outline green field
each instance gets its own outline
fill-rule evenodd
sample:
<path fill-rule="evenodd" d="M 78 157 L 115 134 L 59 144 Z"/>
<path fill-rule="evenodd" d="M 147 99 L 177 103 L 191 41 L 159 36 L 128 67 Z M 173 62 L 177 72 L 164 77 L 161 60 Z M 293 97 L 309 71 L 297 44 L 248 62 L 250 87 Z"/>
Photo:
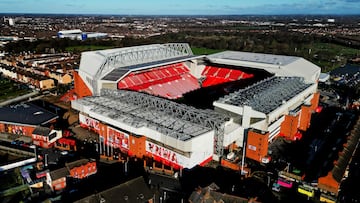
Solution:
<path fill-rule="evenodd" d="M 322 51 L 335 55 L 343 56 L 360 55 L 360 50 L 358 49 L 351 48 L 335 44 L 325 43 L 314 43 L 310 48 L 312 48 L 314 52 L 318 52 Z"/>
<path fill-rule="evenodd" d="M 194 55 L 203 55 L 212 54 L 224 51 L 224 50 L 215 49 L 201 48 L 197 47 L 193 47 L 191 48 Z"/>
<path fill-rule="evenodd" d="M 310 61 L 321 67 L 323 72 L 327 72 L 339 67 L 344 64 L 347 63 L 347 60 L 355 57 L 360 55 L 360 50 L 339 45 L 335 44 L 325 43 L 316 43 L 309 45 L 305 46 L 302 55 L 306 56 L 307 54 L 308 56 Z M 311 51 L 310 55 L 308 54 L 309 50 L 310 49 L 311 49 Z"/>
<path fill-rule="evenodd" d="M 24 85 L 18 84 L 11 80 L 0 76 L 0 102 L 22 95 L 23 95 L 28 93 L 32 91 L 30 89 L 25 87 Z"/>
<path fill-rule="evenodd" d="M 114 46 L 107 46 L 91 45 L 82 45 L 80 46 L 74 46 L 68 47 L 67 46 L 66 51 L 71 52 L 77 52 L 90 51 L 99 50 L 115 48 Z"/>

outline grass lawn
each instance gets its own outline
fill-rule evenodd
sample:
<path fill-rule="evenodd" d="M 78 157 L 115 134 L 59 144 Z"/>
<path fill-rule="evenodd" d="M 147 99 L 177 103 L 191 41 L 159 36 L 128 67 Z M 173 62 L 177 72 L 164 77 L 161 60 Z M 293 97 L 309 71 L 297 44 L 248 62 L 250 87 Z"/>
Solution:
<path fill-rule="evenodd" d="M 308 56 L 309 60 L 314 63 L 320 67 L 321 67 L 323 72 L 327 72 L 332 70 L 346 63 L 346 60 L 354 57 L 360 55 L 360 50 L 339 45 L 335 44 L 327 43 L 312 43 L 314 44 L 309 44 L 305 46 L 302 50 L 298 50 L 303 54 L 300 55 L 307 56 Z M 308 52 L 310 48 L 311 49 L 311 53 L 309 56 Z M 313 57 L 313 56 L 317 55 L 317 58 Z"/>
<path fill-rule="evenodd" d="M 312 48 L 314 52 L 321 51 L 327 51 L 327 52 L 335 55 L 344 56 L 354 55 L 358 55 L 360 54 L 360 50 L 358 49 L 351 48 L 335 44 L 325 43 L 315 43 L 309 48 Z"/>
<path fill-rule="evenodd" d="M 197 47 L 193 47 L 191 48 L 194 55 L 203 55 L 212 54 L 224 51 L 225 50 L 213 49 L 203 48 Z"/>

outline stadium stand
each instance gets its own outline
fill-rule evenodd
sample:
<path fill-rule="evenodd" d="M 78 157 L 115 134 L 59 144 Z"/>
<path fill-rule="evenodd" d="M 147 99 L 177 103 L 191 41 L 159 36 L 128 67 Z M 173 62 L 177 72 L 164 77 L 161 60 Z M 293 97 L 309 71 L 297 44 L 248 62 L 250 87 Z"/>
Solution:
<path fill-rule="evenodd" d="M 153 68 L 130 73 L 118 83 L 118 88 L 145 92 L 150 94 L 172 99 L 180 98 L 183 94 L 199 88 L 201 88 L 196 78 L 190 74 L 189 70 L 186 66 L 181 63 L 176 63 L 178 64 L 173 64 L 156 68 Z"/>
<path fill-rule="evenodd" d="M 251 74 L 248 74 L 242 71 L 233 69 L 223 68 L 210 66 L 206 66 L 202 73 L 202 77 L 206 78 L 205 79 L 202 83 L 202 87 L 206 87 L 224 83 L 232 81 L 240 80 L 241 79 L 251 78 L 255 75 Z"/>
<path fill-rule="evenodd" d="M 113 158 L 113 130 L 128 137 L 125 146 L 117 148 L 130 156 L 157 158 L 167 165 L 174 167 L 189 168 L 206 163 L 212 160 L 218 161 L 228 153 L 227 149 L 234 145 L 245 152 L 245 157 L 267 165 L 271 159 L 268 148 L 269 144 L 280 134 L 290 137 L 296 134 L 298 130 L 304 131 L 309 127 L 312 113 L 318 105 L 317 83 L 321 68 L 301 57 L 244 52 L 226 51 L 205 56 L 194 56 L 188 44 L 180 43 L 169 44 L 155 44 L 96 51 L 83 52 L 78 73 L 74 80 L 77 99 L 71 101 L 72 108 L 78 111 L 82 127 L 94 130 L 99 134 L 100 148 L 103 158 Z M 281 125 L 288 117 L 295 123 L 300 124 L 289 131 Z M 228 118 L 219 120 L 218 114 Z M 173 161 L 172 154 L 177 156 Z"/>

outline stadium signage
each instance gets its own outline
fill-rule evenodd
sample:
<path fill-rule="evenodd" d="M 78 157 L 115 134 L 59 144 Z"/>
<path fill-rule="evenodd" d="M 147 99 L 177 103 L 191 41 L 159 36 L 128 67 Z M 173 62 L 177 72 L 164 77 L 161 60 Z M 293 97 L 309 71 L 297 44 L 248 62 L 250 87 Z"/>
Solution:
<path fill-rule="evenodd" d="M 99 121 L 96 120 L 92 118 L 86 116 L 82 114 L 79 114 L 79 119 L 81 127 L 91 129 L 97 131 L 95 132 L 99 132 L 100 128 L 99 125 Z"/>
<path fill-rule="evenodd" d="M 181 163 L 185 163 L 184 162 L 186 158 L 183 156 L 166 148 L 153 143 L 148 141 L 146 141 L 146 152 L 151 153 L 151 154 L 161 158 L 162 159 L 169 161 L 169 162 L 177 164 L 182 165 Z"/>
<path fill-rule="evenodd" d="M 118 148 L 129 149 L 129 136 L 128 134 L 115 129 L 111 127 L 107 127 L 107 136 L 105 140 L 106 145 L 113 146 L 111 147 Z"/>

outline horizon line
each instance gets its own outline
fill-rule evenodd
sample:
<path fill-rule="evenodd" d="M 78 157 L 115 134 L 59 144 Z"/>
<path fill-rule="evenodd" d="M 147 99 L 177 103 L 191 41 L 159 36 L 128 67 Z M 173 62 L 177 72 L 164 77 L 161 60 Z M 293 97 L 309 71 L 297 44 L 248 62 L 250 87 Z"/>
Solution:
<path fill-rule="evenodd" d="M 95 16 L 93 15 L 101 16 L 360 16 L 360 14 L 351 14 L 347 13 L 341 14 L 332 14 L 330 13 L 326 14 L 322 13 L 316 14 L 317 13 L 309 14 L 311 13 L 307 14 L 306 13 L 302 14 L 301 13 L 295 14 L 102 14 L 92 13 L 94 14 L 88 13 L 43 13 L 13 12 L 0 12 L 0 14 L 15 15 L 68 15 L 75 16 L 73 15 L 90 16 Z"/>

